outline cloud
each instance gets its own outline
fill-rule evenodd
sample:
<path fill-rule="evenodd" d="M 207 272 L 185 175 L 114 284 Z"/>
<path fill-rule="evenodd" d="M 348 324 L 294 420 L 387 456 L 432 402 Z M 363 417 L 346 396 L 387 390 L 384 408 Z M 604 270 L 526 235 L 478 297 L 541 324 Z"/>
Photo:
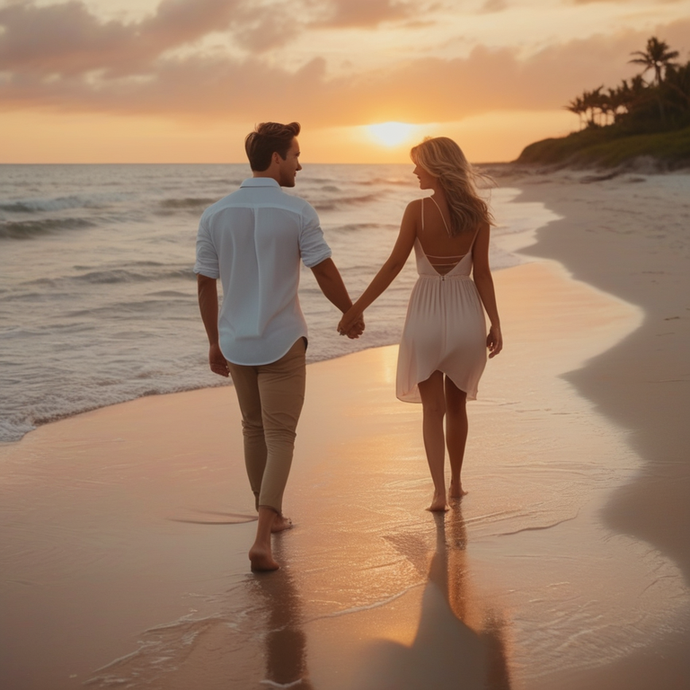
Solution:
<path fill-rule="evenodd" d="M 614 4 L 638 4 L 633 0 L 571 0 L 572 4 L 579 5 L 593 4 L 596 3 L 601 4 L 605 3 Z M 685 0 L 650 0 L 645 4 L 676 4 L 681 2 L 685 2 Z"/>
<path fill-rule="evenodd" d="M 32 4 L 14 4 L 0 9 L 0 25 L 4 30 L 0 37 L 0 69 L 34 72 L 44 72 L 50 70 L 57 72 L 77 72 L 83 70 L 87 65 L 100 67 L 111 64 L 131 42 L 132 33 L 126 26 L 116 22 L 99 24 L 81 2 L 69 2 L 61 5 L 38 7 Z"/>
<path fill-rule="evenodd" d="M 485 13 L 494 13 L 503 11 L 508 8 L 508 4 L 506 0 L 486 0 L 480 11 L 480 12 Z"/>
<path fill-rule="evenodd" d="M 319 0 L 318 4 L 322 12 L 322 18 L 313 22 L 313 26 L 340 28 L 373 28 L 384 22 L 403 20 L 412 17 L 422 10 L 419 5 L 413 6 L 405 2 L 393 0 L 331 0 L 325 3 Z"/>
<path fill-rule="evenodd" d="M 248 0 L 162 0 L 155 14 L 137 22 L 101 21 L 79 0 L 72 0 L 57 5 L 39 6 L 31 2 L 12 4 L 0 10 L 0 70 L 72 75 L 97 70 L 105 69 L 120 75 L 140 73 L 167 51 L 191 44 L 213 32 L 229 30 L 234 34 L 236 44 L 254 52 L 260 52 L 287 42 L 300 30 L 298 23 L 290 19 L 283 5 L 257 5 Z"/>
<path fill-rule="evenodd" d="M 254 11 L 240 0 L 165 0 L 155 14 L 137 23 L 98 22 L 79 1 L 39 8 L 29 3 L 0 9 L 0 24 L 6 28 L 0 36 L 0 109 L 38 108 L 64 112 L 95 112 L 122 115 L 151 115 L 202 122 L 207 121 L 256 121 L 285 118 L 313 126 L 353 125 L 389 120 L 420 122 L 455 121 L 490 111 L 558 109 L 587 87 L 613 86 L 636 71 L 628 62 L 631 51 L 643 48 L 650 32 L 630 31 L 611 36 L 600 36 L 553 45 L 525 59 L 516 48 L 491 49 L 480 45 L 464 58 L 409 58 L 386 67 L 335 77 L 329 74 L 326 61 L 318 56 L 294 72 L 275 60 L 264 60 L 258 52 L 249 52 L 244 58 L 171 49 L 190 43 L 222 24 L 244 28 L 244 43 L 255 51 L 261 51 L 272 41 L 286 41 L 303 28 L 300 23 L 292 25 L 281 15 L 270 15 L 267 4 Z M 675 48 L 685 48 L 690 30 L 690 18 L 656 28 L 655 33 Z M 193 7 L 201 16 L 191 17 Z"/>
<path fill-rule="evenodd" d="M 162 0 L 155 15 L 137 23 L 101 22 L 78 0 L 72 0 L 58 5 L 38 6 L 30 2 L 11 5 L 0 9 L 0 25 L 5 29 L 0 36 L 0 69 L 19 69 L 71 74 L 103 68 L 125 71 L 134 71 L 142 64 L 154 59 L 167 50 L 195 41 L 213 30 L 228 26 L 238 0 Z"/>

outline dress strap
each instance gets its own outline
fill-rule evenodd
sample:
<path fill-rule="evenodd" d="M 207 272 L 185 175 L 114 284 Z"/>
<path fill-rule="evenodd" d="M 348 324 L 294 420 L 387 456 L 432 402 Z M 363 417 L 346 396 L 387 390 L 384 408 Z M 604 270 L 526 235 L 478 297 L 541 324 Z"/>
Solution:
<path fill-rule="evenodd" d="M 447 232 L 448 232 L 449 236 L 452 236 L 452 234 L 448 224 L 438 203 L 433 197 L 429 197 L 434 203 L 438 209 L 442 219 Z"/>
<path fill-rule="evenodd" d="M 421 229 L 423 232 L 424 228 L 424 197 L 422 197 L 421 200 Z"/>
<path fill-rule="evenodd" d="M 475 232 L 474 235 L 472 242 L 468 251 L 468 253 L 471 253 L 473 249 L 474 244 L 481 228 L 481 224 Z"/>

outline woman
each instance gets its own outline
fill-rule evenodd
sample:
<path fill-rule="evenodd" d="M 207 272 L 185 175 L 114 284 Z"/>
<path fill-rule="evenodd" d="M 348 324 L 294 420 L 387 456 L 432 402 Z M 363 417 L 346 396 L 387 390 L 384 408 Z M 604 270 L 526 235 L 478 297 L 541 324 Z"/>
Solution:
<path fill-rule="evenodd" d="M 502 350 L 502 334 L 488 258 L 491 215 L 485 202 L 478 196 L 474 183 L 477 176 L 456 143 L 447 137 L 426 139 L 410 151 L 420 188 L 433 190 L 432 196 L 412 201 L 406 208 L 397 240 L 390 256 L 362 295 L 344 316 L 337 328 L 344 334 L 390 284 L 403 267 L 414 246 L 419 278 L 412 292 L 399 351 L 396 391 L 399 400 L 422 403 L 424 445 L 434 486 L 434 496 L 428 510 L 447 511 L 444 467 L 446 446 L 449 454 L 451 470 L 450 498 L 459 498 L 465 494 L 460 477 L 467 435 L 466 399 L 476 399 L 477 386 L 486 362 L 486 347 L 491 358 Z M 484 309 L 489 318 L 490 328 L 487 337 Z"/>

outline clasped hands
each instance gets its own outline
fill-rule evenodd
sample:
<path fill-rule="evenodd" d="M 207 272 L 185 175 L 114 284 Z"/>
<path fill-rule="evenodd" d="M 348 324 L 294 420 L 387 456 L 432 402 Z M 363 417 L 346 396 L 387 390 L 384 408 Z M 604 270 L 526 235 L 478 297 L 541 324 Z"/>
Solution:
<path fill-rule="evenodd" d="M 340 335 L 345 335 L 351 339 L 356 339 L 365 331 L 365 325 L 362 313 L 353 307 L 346 311 L 338 324 L 337 329 Z"/>

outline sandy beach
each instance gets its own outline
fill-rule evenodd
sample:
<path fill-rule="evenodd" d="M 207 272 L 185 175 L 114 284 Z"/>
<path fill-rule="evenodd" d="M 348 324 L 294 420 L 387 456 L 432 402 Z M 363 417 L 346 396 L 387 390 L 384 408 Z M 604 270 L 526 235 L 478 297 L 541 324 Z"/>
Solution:
<path fill-rule="evenodd" d="M 252 575 L 246 555 L 254 529 L 253 501 L 244 475 L 237 403 L 232 390 L 222 388 L 143 398 L 42 426 L 16 443 L 0 445 L 0 559 L 0 686 L 12 690 L 58 690 L 75 688 L 246 689 L 285 687 L 321 690 L 409 690 L 425 688 L 680 690 L 690 687 L 690 466 L 689 462 L 690 352 L 690 175 L 623 175 L 605 180 L 588 173 L 505 170 L 496 174 L 502 186 L 520 188 L 519 202 L 541 202 L 562 218 L 535 233 L 510 240 L 525 254 L 526 264 L 495 273 L 507 349 L 487 367 L 477 402 L 470 405 L 470 436 L 463 482 L 470 493 L 441 518 L 424 511 L 432 493 L 420 433 L 421 406 L 400 403 L 393 396 L 397 347 L 376 348 L 308 366 L 307 395 L 285 507 L 297 527 L 274 538 L 281 570 L 271 575 Z"/>

